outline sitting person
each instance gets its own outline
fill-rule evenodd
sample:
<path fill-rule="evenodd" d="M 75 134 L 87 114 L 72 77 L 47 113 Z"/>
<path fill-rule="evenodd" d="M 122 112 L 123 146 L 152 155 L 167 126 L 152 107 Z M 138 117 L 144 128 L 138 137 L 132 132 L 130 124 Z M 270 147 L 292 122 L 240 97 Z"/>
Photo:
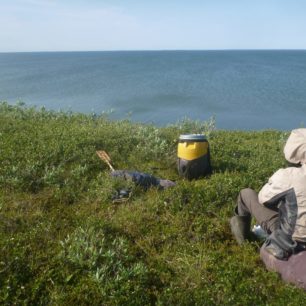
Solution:
<path fill-rule="evenodd" d="M 287 260 L 291 254 L 296 253 L 305 248 L 306 244 L 306 129 L 300 129 L 292 130 L 284 148 L 285 159 L 295 166 L 277 170 L 263 187 L 258 194 L 253 189 L 242 189 L 239 195 L 237 206 L 235 210 L 235 216 L 231 218 L 230 224 L 233 235 L 240 245 L 250 236 L 250 229 L 251 217 L 254 216 L 257 222 L 265 231 L 269 235 L 263 246 L 264 250 L 278 259 Z"/>

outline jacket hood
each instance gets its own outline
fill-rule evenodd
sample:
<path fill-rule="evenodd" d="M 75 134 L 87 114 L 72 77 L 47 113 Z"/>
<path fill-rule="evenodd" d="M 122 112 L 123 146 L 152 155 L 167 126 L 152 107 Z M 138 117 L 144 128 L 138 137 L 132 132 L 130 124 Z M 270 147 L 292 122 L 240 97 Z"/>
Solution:
<path fill-rule="evenodd" d="M 290 162 L 295 164 L 299 163 L 306 164 L 306 128 L 302 128 L 293 130 L 292 131 L 285 145 L 284 149 L 284 153 L 286 160 Z"/>

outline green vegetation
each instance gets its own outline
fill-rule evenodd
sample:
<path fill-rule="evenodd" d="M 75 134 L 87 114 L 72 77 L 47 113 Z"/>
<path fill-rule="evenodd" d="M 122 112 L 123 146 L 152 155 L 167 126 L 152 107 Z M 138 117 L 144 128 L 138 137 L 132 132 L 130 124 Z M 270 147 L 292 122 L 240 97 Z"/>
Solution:
<path fill-rule="evenodd" d="M 275 170 L 285 165 L 281 150 L 288 133 L 277 131 L 244 132 L 215 130 L 213 119 L 206 123 L 183 120 L 175 125 L 162 128 L 134 123 L 127 120 L 113 122 L 104 115 L 99 116 L 41 110 L 0 103 L 0 304 L 7 305 L 285 305 L 303 305 L 305 301 L 304 291 L 284 283 L 277 274 L 266 271 L 259 257 L 260 242 L 247 243 L 244 247 L 238 246 L 232 238 L 228 222 L 233 210 L 238 193 L 241 188 L 250 187 L 258 190 Z M 191 132 L 195 133 L 204 132 L 209 136 L 214 174 L 209 178 L 189 182 L 178 177 L 176 170 L 176 152 L 178 135 Z M 139 188 L 134 188 L 131 199 L 124 203 L 112 203 L 111 198 L 116 189 L 128 183 L 110 178 L 108 169 L 94 153 L 99 149 L 106 149 L 111 156 L 117 169 L 134 169 L 177 181 L 176 187 L 161 192 L 154 188 L 145 192 Z"/>

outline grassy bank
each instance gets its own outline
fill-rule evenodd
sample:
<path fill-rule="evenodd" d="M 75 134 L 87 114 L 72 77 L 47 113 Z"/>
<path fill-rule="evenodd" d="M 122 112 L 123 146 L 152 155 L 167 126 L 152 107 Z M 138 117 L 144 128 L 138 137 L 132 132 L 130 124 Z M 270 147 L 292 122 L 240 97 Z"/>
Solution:
<path fill-rule="evenodd" d="M 275 170 L 285 165 L 281 149 L 288 134 L 277 131 L 244 132 L 215 130 L 213 121 L 206 123 L 185 120 L 175 125 L 163 128 L 132 123 L 127 120 L 112 122 L 105 116 L 59 113 L 16 106 L 0 103 L 0 303 L 10 305 L 14 304 L 45 305 L 177 305 L 302 305 L 305 300 L 305 292 L 283 283 L 277 274 L 266 271 L 259 258 L 259 242 L 254 242 L 240 247 L 233 241 L 228 224 L 239 190 L 247 186 L 258 190 Z M 214 173 L 210 178 L 189 182 L 178 177 L 176 170 L 176 142 L 180 133 L 206 133 L 209 137 Z M 110 199 L 116 189 L 128 183 L 110 178 L 108 169 L 95 154 L 96 149 L 106 149 L 111 156 L 117 169 L 134 169 L 177 181 L 177 187 L 163 191 L 152 188 L 146 192 L 135 187 L 130 202 L 113 204 Z"/>

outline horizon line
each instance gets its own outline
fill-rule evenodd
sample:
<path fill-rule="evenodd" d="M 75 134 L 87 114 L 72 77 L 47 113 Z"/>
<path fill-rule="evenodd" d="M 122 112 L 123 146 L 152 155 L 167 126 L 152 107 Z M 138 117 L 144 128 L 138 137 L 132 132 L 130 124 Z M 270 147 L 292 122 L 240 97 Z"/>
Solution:
<path fill-rule="evenodd" d="M 222 49 L 124 49 L 102 50 L 50 50 L 28 51 L 0 51 L 0 54 L 17 53 L 64 53 L 93 52 L 174 52 L 195 51 L 306 51 L 306 47 L 305 49 L 299 48 L 269 48 L 265 49 L 261 48 L 249 48 L 251 49 L 245 48 L 226 48 Z"/>

